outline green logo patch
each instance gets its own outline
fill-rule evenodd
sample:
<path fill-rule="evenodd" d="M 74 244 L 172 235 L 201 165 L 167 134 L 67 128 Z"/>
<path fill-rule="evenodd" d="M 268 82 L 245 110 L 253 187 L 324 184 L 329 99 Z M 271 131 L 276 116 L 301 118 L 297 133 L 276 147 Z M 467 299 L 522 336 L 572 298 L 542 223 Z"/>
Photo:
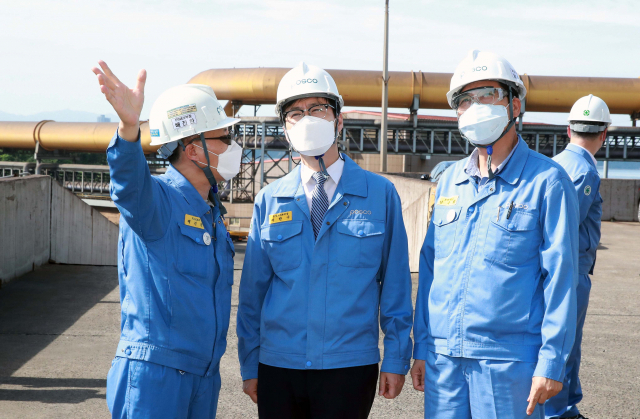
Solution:
<path fill-rule="evenodd" d="M 591 191 L 591 188 L 588 184 L 586 187 L 585 185 L 584 192 L 586 196 L 590 195 Z"/>
<path fill-rule="evenodd" d="M 590 111 L 588 110 L 584 110 L 583 114 L 584 116 L 588 116 L 590 115 Z"/>

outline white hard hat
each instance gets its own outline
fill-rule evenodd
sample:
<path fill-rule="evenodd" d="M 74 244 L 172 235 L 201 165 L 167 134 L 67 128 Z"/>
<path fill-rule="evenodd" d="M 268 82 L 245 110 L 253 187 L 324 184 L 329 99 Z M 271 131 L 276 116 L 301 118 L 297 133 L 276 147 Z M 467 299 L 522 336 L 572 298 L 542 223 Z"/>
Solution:
<path fill-rule="evenodd" d="M 572 130 L 578 132 L 601 132 L 612 123 L 608 106 L 603 100 L 591 94 L 577 100 L 574 104 L 570 112 L 568 119 Z"/>
<path fill-rule="evenodd" d="M 277 94 L 276 114 L 280 115 L 285 104 L 298 99 L 309 97 L 324 97 L 336 101 L 337 106 L 336 113 L 343 107 L 344 101 L 338 92 L 337 85 L 329 73 L 319 67 L 302 62 L 285 74 L 278 85 Z"/>
<path fill-rule="evenodd" d="M 223 108 L 217 99 L 211 87 L 197 84 L 186 84 L 173 87 L 162 93 L 154 103 L 150 113 L 149 124 L 151 139 L 151 145 L 161 145 L 173 142 L 203 132 L 225 128 L 235 124 L 241 120 L 227 117 Z M 176 145 L 171 145 L 172 152 Z"/>
<path fill-rule="evenodd" d="M 454 95 L 458 93 L 467 85 L 473 82 L 484 80 L 491 80 L 501 82 L 511 86 L 517 90 L 518 96 L 521 100 L 525 98 L 526 94 L 526 89 L 518 74 L 508 61 L 502 57 L 492 52 L 475 50 L 469 53 L 456 68 L 450 83 L 450 90 L 447 94 L 447 99 L 450 106 L 452 106 L 452 99 Z"/>

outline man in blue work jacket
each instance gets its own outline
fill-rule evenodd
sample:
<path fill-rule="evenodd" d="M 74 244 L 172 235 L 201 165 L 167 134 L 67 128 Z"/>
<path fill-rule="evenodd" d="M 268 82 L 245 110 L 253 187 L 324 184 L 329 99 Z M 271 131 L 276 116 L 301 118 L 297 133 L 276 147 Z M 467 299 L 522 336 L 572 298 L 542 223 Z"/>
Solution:
<path fill-rule="evenodd" d="M 414 364 L 412 371 L 414 388 L 425 392 L 425 418 L 506 418 L 545 417 L 543 403 L 561 390 L 565 364 L 574 340 L 576 321 L 576 295 L 578 244 L 578 215 L 576 194 L 570 178 L 556 162 L 531 150 L 516 133 L 515 125 L 526 90 L 516 71 L 505 59 L 490 52 L 472 51 L 455 70 L 447 97 L 453 109 L 457 111 L 460 133 L 476 148 L 469 157 L 458 162 L 444 173 L 437 187 L 433 214 L 421 254 L 418 294 L 414 327 Z"/>
<path fill-rule="evenodd" d="M 215 418 L 220 385 L 219 362 L 226 348 L 226 337 L 229 321 L 234 249 L 223 223 L 224 210 L 217 197 L 216 181 L 229 180 L 238 172 L 242 150 L 229 136 L 228 128 L 239 120 L 227 118 L 210 87 L 199 85 L 182 85 L 167 90 L 156 100 L 150 114 L 149 125 L 152 145 L 162 145 L 157 152 L 171 163 L 164 175 L 152 178 L 141 146 L 139 117 L 143 105 L 146 71 L 140 70 L 135 89 L 129 89 L 114 75 L 106 64 L 100 61 L 101 70 L 94 67 L 103 93 L 122 121 L 107 150 L 111 181 L 111 197 L 121 213 L 118 261 L 121 307 L 121 337 L 107 380 L 107 403 L 113 418 Z"/>
<path fill-rule="evenodd" d="M 380 327 L 384 333 L 384 358 L 380 369 L 379 394 L 389 399 L 396 397 L 401 391 L 411 358 L 412 303 L 407 238 L 402 216 L 400 199 L 392 183 L 382 177 L 363 170 L 348 157 L 339 153 L 335 140 L 342 127 L 340 112 L 343 102 L 332 76 L 318 67 L 302 63 L 285 75 L 279 84 L 277 109 L 292 147 L 301 154 L 302 163 L 286 176 L 262 189 L 256 198 L 240 286 L 237 329 L 243 389 L 257 404 L 260 418 L 308 418 L 355 419 L 368 417 L 375 395 L 380 355 L 378 344 Z"/>
<path fill-rule="evenodd" d="M 582 330 L 585 322 L 591 284 L 589 274 L 593 274 L 597 249 L 601 235 L 602 199 L 599 191 L 600 179 L 596 166 L 595 154 L 602 146 L 607 137 L 607 130 L 611 122 L 609 109 L 603 100 L 593 95 L 589 95 L 579 99 L 573 106 L 568 119 L 570 124 L 567 130 L 570 141 L 565 150 L 554 158 L 567 172 L 573 181 L 577 193 L 580 214 L 579 223 L 579 254 L 577 296 L 577 325 L 575 342 L 567 362 L 562 391 L 545 405 L 546 417 L 551 419 L 560 418 L 582 418 L 577 405 L 582 399 L 582 391 L 579 378 L 579 370 L 581 355 Z"/>

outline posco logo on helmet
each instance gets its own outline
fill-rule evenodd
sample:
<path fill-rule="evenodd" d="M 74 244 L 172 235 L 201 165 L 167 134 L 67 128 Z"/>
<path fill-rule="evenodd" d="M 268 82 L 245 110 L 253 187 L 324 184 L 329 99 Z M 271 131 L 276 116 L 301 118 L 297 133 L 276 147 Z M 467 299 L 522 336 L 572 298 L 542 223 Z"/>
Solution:
<path fill-rule="evenodd" d="M 487 67 L 485 66 L 478 66 L 476 67 L 472 67 L 472 72 L 486 71 L 487 69 Z"/>
<path fill-rule="evenodd" d="M 301 79 L 296 81 L 296 85 L 312 83 L 318 83 L 318 80 L 314 78 L 309 78 L 305 79 Z"/>

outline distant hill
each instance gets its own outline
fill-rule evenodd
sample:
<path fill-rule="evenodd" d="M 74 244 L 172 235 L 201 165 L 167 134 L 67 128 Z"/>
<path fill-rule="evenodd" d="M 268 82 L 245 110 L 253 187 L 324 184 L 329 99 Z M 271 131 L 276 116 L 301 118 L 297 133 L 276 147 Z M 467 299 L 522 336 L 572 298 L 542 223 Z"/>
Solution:
<path fill-rule="evenodd" d="M 16 115 L 0 111 L 0 121 L 29 121 L 52 120 L 60 122 L 97 122 L 97 118 L 101 115 L 83 111 L 78 111 L 66 109 L 65 110 L 41 112 L 36 114 L 28 115 Z M 111 120 L 111 122 L 118 122 L 119 120 L 116 114 L 106 114 L 105 116 Z"/>

